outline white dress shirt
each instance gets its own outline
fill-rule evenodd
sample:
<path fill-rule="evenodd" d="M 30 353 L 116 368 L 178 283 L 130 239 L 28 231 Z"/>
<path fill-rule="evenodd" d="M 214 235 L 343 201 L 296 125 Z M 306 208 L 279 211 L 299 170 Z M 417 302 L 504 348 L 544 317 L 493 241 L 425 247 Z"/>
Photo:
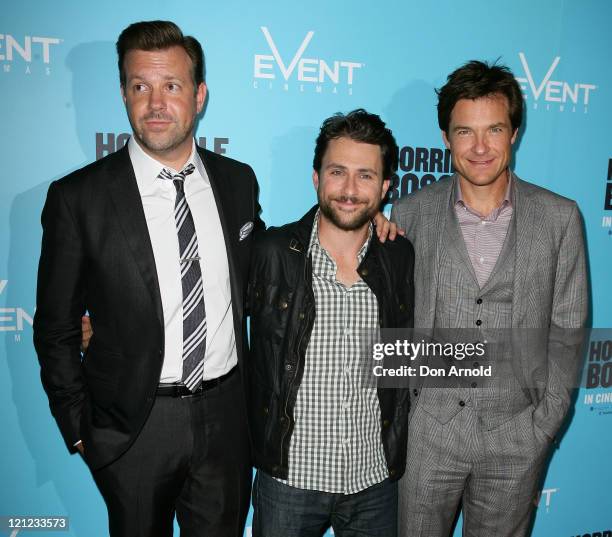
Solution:
<path fill-rule="evenodd" d="M 203 379 L 216 378 L 230 371 L 237 363 L 237 355 L 233 320 L 227 252 L 218 211 L 207 173 L 197 152 L 194 140 L 191 156 L 185 165 L 193 162 L 195 171 L 186 177 L 184 185 L 185 195 L 192 214 L 198 241 L 207 324 L 206 348 Z M 176 190 L 172 181 L 157 178 L 164 165 L 146 154 L 133 137 L 128 141 L 128 148 L 143 206 L 155 261 L 163 309 L 165 336 L 164 358 L 160 382 L 169 383 L 182 380 L 182 349 L 183 343 L 182 298 L 179 246 L 174 214 Z"/>

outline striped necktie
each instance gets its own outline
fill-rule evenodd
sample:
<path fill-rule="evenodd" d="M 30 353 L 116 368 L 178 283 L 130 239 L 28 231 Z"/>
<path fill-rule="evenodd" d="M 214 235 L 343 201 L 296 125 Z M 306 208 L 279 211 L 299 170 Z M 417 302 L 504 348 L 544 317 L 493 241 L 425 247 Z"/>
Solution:
<path fill-rule="evenodd" d="M 192 215 L 185 196 L 184 187 L 185 178 L 196 170 L 194 165 L 190 163 L 180 172 L 176 174 L 166 168 L 161 171 L 158 177 L 167 180 L 172 180 L 176 190 L 176 197 L 174 213 L 179 245 L 183 302 L 183 371 L 182 380 L 189 390 L 193 391 L 198 388 L 203 379 L 203 373 L 207 328 L 205 309 L 203 283 L 196 231 Z"/>

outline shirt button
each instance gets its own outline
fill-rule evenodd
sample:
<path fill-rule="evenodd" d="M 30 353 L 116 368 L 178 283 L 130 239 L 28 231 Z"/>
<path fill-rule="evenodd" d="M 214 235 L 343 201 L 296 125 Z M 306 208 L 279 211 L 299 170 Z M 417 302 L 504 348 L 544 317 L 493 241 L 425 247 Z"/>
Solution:
<path fill-rule="evenodd" d="M 477 387 L 477 383 L 476 382 L 472 382 L 471 385 L 472 388 L 476 388 Z"/>
<path fill-rule="evenodd" d="M 476 302 L 478 305 L 482 304 L 483 301 L 482 298 L 478 298 L 476 301 Z"/>
<path fill-rule="evenodd" d="M 481 223 L 483 226 L 486 225 L 486 221 L 485 220 L 481 220 Z"/>
<path fill-rule="evenodd" d="M 348 438 L 344 438 L 346 439 L 342 439 L 344 440 L 342 441 L 344 445 L 345 445 L 349 444 L 349 440 Z"/>
<path fill-rule="evenodd" d="M 460 401 L 459 402 L 459 406 L 463 407 L 465 406 L 465 402 L 462 400 Z"/>
<path fill-rule="evenodd" d="M 479 319 L 475 321 L 475 324 L 478 326 L 480 326 L 482 323 L 483 322 Z"/>
<path fill-rule="evenodd" d="M 484 257 L 480 257 L 479 260 L 479 261 L 481 264 L 484 263 Z"/>

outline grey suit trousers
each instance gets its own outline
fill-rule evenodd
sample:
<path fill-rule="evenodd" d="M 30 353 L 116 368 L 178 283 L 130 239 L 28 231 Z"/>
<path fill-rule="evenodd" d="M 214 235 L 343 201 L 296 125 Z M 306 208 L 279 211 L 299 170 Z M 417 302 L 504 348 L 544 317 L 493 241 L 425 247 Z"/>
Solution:
<path fill-rule="evenodd" d="M 399 537 L 449 537 L 461 500 L 463 500 L 463 535 L 467 537 L 516 537 L 526 535 L 530 525 L 533 510 L 531 505 L 536 496 L 542 465 L 550 445 L 550 438 L 534 425 L 532 415 L 534 408 L 531 404 L 522 412 L 493 430 L 483 427 L 477 412 L 468 400 L 465 407 L 448 422 L 443 425 L 418 404 L 410 422 L 408 456 L 406 473 L 400 483 Z"/>

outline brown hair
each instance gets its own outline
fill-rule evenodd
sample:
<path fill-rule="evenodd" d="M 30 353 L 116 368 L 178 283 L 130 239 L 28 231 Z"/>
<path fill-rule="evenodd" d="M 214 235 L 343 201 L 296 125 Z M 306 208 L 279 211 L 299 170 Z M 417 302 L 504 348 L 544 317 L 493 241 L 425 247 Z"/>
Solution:
<path fill-rule="evenodd" d="M 461 99 L 467 99 L 472 100 L 497 94 L 507 97 L 509 108 L 509 115 L 513 131 L 520 128 L 523 115 L 523 99 L 519 85 L 510 69 L 504 65 L 489 64 L 485 62 L 472 60 L 448 75 L 446 84 L 436 91 L 438 98 L 438 121 L 440 129 L 448 134 L 451 113 L 456 103 Z"/>
<path fill-rule="evenodd" d="M 124 86 L 126 81 L 124 69 L 124 61 L 126 53 L 131 50 L 142 50 L 146 51 L 161 50 L 176 46 L 182 47 L 191 59 L 192 63 L 192 74 L 195 90 L 204 80 L 204 60 L 202 48 L 198 40 L 191 36 L 184 36 L 180 28 L 174 22 L 157 20 L 155 21 L 143 21 L 131 24 L 121 32 L 116 44 L 118 56 L 118 65 L 121 85 Z"/>
<path fill-rule="evenodd" d="M 330 141 L 343 137 L 347 137 L 355 141 L 380 146 L 383 168 L 383 180 L 390 179 L 392 173 L 397 170 L 398 162 L 398 147 L 391 131 L 378 115 L 370 113 L 363 109 L 357 109 L 347 114 L 338 113 L 326 119 L 323 123 L 316 141 L 315 151 L 313 161 L 313 170 L 320 172 L 322 161 Z"/>

